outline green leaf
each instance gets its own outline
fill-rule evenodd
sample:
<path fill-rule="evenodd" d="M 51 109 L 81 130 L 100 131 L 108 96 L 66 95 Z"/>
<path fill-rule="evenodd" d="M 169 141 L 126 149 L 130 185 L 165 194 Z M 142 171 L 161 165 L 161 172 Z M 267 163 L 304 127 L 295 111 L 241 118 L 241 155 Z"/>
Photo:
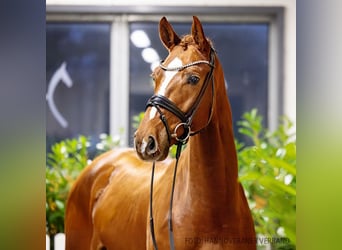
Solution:
<path fill-rule="evenodd" d="M 267 160 L 270 165 L 274 167 L 281 168 L 285 169 L 289 173 L 293 175 L 296 175 L 296 169 L 294 165 L 290 164 L 283 160 L 275 158 L 268 158 Z"/>
<path fill-rule="evenodd" d="M 263 176 L 259 178 L 259 181 L 261 185 L 262 185 L 266 188 L 272 191 L 277 192 L 283 193 L 286 192 L 290 194 L 295 196 L 296 194 L 296 189 L 288 185 L 285 185 L 283 182 L 276 180 L 273 178 L 269 176 Z"/>
<path fill-rule="evenodd" d="M 57 200 L 55 202 L 58 209 L 63 210 L 64 210 L 64 208 L 65 206 L 63 201 Z"/>
<path fill-rule="evenodd" d="M 239 133 L 246 135 L 251 138 L 253 138 L 253 133 L 250 129 L 244 128 L 240 128 L 238 129 Z"/>
<path fill-rule="evenodd" d="M 259 172 L 253 171 L 249 171 L 251 172 L 248 172 L 245 174 L 239 177 L 239 180 L 242 181 L 248 181 L 253 180 L 253 181 L 258 179 L 259 177 L 260 179 L 261 174 Z"/>

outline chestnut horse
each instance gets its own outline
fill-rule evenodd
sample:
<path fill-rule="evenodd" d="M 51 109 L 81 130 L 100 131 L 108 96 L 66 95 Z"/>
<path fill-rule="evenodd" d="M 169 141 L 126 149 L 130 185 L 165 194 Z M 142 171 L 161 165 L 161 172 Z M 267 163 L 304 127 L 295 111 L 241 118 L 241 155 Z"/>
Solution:
<path fill-rule="evenodd" d="M 155 94 L 148 102 L 144 118 L 135 134 L 135 149 L 116 149 L 99 156 L 82 172 L 71 189 L 67 203 L 65 224 L 66 242 L 66 250 L 131 249 L 137 250 L 147 249 L 256 249 L 254 225 L 242 187 L 238 181 L 237 158 L 233 134 L 231 109 L 226 93 L 223 70 L 210 41 L 205 37 L 202 26 L 197 17 L 193 17 L 193 21 L 190 35 L 179 38 L 164 16 L 159 25 L 160 39 L 169 52 L 168 56 L 152 74 L 155 85 Z M 170 146 L 176 144 L 180 146 L 187 143 L 186 147 L 176 160 L 167 158 Z M 151 167 L 155 168 L 154 180 L 151 181 Z M 172 177 L 176 166 L 177 168 L 175 184 Z M 154 187 L 150 197 L 151 182 Z M 170 207 L 173 203 L 173 209 L 170 214 Z M 153 223 L 149 220 L 153 215 Z"/>

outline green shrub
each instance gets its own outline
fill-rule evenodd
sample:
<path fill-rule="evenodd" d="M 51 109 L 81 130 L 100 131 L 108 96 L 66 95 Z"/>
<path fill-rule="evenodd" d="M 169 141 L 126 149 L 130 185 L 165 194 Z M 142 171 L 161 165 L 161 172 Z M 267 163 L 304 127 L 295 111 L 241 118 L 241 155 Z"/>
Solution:
<path fill-rule="evenodd" d="M 64 140 L 55 144 L 51 147 L 51 151 L 47 156 L 46 179 L 46 234 L 53 235 L 57 233 L 64 232 L 64 223 L 65 205 L 68 193 L 72 185 L 84 167 L 91 161 L 89 158 L 89 147 L 91 146 L 90 139 L 82 135 L 77 138 Z M 113 138 L 105 134 L 100 134 L 100 142 L 96 144 L 95 156 L 110 149 L 120 144 L 120 138 Z"/>
<path fill-rule="evenodd" d="M 240 127 L 239 132 L 245 135 L 252 140 L 253 145 L 249 146 L 245 146 L 241 143 L 237 142 L 237 146 L 239 163 L 239 179 L 245 190 L 255 223 L 256 234 L 270 237 L 287 237 L 292 243 L 285 245 L 275 244 L 272 249 L 295 249 L 296 239 L 296 140 L 294 130 L 294 125 L 286 118 L 281 119 L 280 124 L 276 130 L 272 132 L 266 129 L 262 125 L 262 117 L 257 114 L 257 110 L 253 109 L 252 111 L 244 114 L 242 121 L 237 123 Z"/>

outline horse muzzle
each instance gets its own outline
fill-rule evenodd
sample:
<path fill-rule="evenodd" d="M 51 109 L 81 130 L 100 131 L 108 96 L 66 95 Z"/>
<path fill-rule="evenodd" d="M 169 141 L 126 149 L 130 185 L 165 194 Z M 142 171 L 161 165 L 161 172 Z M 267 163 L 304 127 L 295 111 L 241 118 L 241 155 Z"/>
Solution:
<path fill-rule="evenodd" d="M 158 141 L 156 137 L 152 135 L 144 136 L 139 136 L 138 132 L 136 132 L 134 138 L 134 143 L 135 149 L 138 155 L 142 160 L 149 161 L 159 161 L 163 160 L 167 157 L 168 153 L 168 148 L 162 147 L 162 145 L 158 143 Z"/>

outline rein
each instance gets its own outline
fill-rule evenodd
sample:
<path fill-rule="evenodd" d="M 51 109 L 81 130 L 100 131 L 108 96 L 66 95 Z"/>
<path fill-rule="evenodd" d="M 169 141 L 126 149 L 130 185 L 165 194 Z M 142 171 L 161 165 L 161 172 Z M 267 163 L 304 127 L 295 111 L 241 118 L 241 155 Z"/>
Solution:
<path fill-rule="evenodd" d="M 165 71 L 179 71 L 192 66 L 200 64 L 208 64 L 211 68 L 205 79 L 199 94 L 189 111 L 185 113 L 176 106 L 173 102 L 163 95 L 154 95 L 147 101 L 146 108 L 151 106 L 156 108 L 167 132 L 169 145 L 171 145 L 171 138 L 176 139 L 177 143 L 176 160 L 173 177 L 170 199 L 168 222 L 170 249 L 175 250 L 172 220 L 172 214 L 174 190 L 179 158 L 180 158 L 182 146 L 188 142 L 189 137 L 198 133 L 208 126 L 211 120 L 213 112 L 214 90 L 214 85 L 213 72 L 215 65 L 215 50 L 211 47 L 210 56 L 210 62 L 202 60 L 197 61 L 178 67 L 173 67 L 169 68 L 162 65 L 163 61 L 162 60 L 159 67 Z M 200 103 L 208 86 L 210 81 L 212 82 L 212 100 L 210 114 L 206 125 L 197 131 L 191 131 L 191 128 L 193 117 L 198 109 Z M 154 160 L 152 167 L 150 193 L 150 228 L 153 245 L 155 250 L 158 250 L 154 229 L 153 210 L 153 186 L 155 166 L 155 162 Z M 173 133 L 171 133 L 167 120 L 165 116 L 160 108 L 163 108 L 169 111 L 179 118 L 181 121 L 175 128 Z M 184 134 L 178 137 L 177 131 L 180 127 L 184 127 Z"/>

